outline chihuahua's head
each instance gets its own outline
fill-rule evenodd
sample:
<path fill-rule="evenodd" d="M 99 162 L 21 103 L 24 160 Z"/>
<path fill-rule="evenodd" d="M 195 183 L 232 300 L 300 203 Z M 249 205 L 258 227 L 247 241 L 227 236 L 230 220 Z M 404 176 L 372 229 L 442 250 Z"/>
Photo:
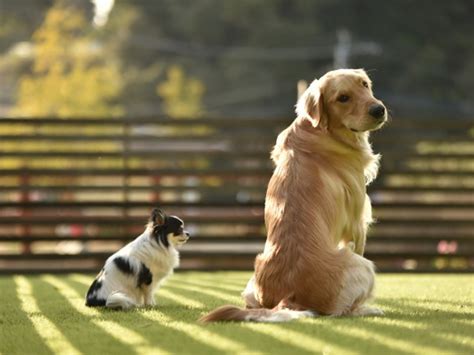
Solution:
<path fill-rule="evenodd" d="M 151 230 L 151 236 L 158 244 L 162 244 L 164 247 L 168 247 L 170 244 L 174 246 L 179 246 L 187 242 L 189 238 L 189 233 L 184 230 L 184 222 L 179 218 L 175 216 L 167 216 L 161 209 L 156 208 L 152 210 L 149 220 L 148 226 Z"/>

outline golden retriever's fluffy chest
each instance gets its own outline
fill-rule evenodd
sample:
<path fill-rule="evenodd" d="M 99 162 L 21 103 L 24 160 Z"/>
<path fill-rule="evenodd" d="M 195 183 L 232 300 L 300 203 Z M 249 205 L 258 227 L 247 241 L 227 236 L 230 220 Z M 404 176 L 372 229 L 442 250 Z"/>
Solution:
<path fill-rule="evenodd" d="M 350 240 L 354 229 L 359 228 L 363 221 L 363 216 L 366 190 L 364 176 L 362 171 L 354 171 L 349 173 L 346 171 L 342 171 L 335 169 L 329 173 L 326 171 L 322 173 L 323 184 L 328 190 L 334 201 L 335 209 L 332 211 L 333 215 L 333 224 L 331 230 L 331 236 L 336 245 L 342 240 Z"/>

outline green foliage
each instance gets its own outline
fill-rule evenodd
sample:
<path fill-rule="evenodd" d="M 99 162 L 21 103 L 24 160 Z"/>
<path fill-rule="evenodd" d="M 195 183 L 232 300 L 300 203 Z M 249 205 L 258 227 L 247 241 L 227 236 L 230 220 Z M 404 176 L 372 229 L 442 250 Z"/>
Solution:
<path fill-rule="evenodd" d="M 83 13 L 79 10 L 66 4 L 62 1 L 57 1 L 47 14 L 43 23 L 33 36 L 34 50 L 34 59 L 31 73 L 22 77 L 20 81 L 17 96 L 17 103 L 12 115 L 23 116 L 94 117 L 118 116 L 123 114 L 123 107 L 113 102 L 120 96 L 123 85 L 120 70 L 119 62 L 109 57 L 102 51 L 100 43 L 96 42 L 91 35 L 87 33 L 88 24 Z"/>
<path fill-rule="evenodd" d="M 177 118 L 191 118 L 200 116 L 203 112 L 202 101 L 202 97 L 204 93 L 204 85 L 197 79 L 193 77 L 187 77 L 182 68 L 178 66 L 174 65 L 167 70 L 167 79 L 157 86 L 157 92 L 159 96 L 161 96 L 165 103 L 165 111 L 170 117 Z"/>

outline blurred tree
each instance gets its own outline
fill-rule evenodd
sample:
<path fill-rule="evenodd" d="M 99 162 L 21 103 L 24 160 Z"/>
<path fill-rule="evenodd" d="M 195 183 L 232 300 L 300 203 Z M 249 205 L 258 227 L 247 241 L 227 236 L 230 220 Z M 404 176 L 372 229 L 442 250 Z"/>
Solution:
<path fill-rule="evenodd" d="M 303 0 L 285 1 L 266 0 L 260 1 L 245 0 L 232 2 L 227 1 L 205 0 L 192 2 L 180 0 L 152 2 L 145 0 L 130 0 L 142 13 L 142 19 L 134 25 L 133 34 L 124 54 L 124 59 L 145 67 L 157 59 L 167 66 L 177 64 L 184 68 L 186 72 L 200 78 L 206 86 L 206 92 L 202 100 L 208 114 L 228 116 L 232 114 L 245 115 L 272 115 L 286 113 L 292 110 L 296 80 L 315 74 L 314 66 L 323 66 L 331 61 L 332 51 L 331 47 L 324 49 L 325 53 L 319 58 L 308 57 L 295 63 L 292 57 L 296 54 L 290 49 L 296 47 L 305 47 L 310 49 L 318 40 L 330 45 L 332 38 L 321 38 L 318 22 L 313 20 L 317 4 Z M 271 50 L 283 47 L 290 48 L 280 54 L 273 54 Z"/>
<path fill-rule="evenodd" d="M 207 88 L 204 102 L 207 112 L 219 115 L 228 114 L 255 115 L 291 114 L 297 80 L 318 77 L 331 68 L 333 47 L 336 41 L 336 31 L 347 27 L 355 41 L 375 40 L 382 48 L 381 56 L 361 55 L 350 57 L 350 66 L 371 69 L 379 93 L 382 98 L 394 97 L 397 104 L 415 110 L 425 105 L 435 112 L 439 106 L 451 107 L 448 101 L 470 103 L 474 87 L 472 76 L 474 57 L 474 43 L 471 39 L 474 27 L 471 15 L 474 11 L 473 0 L 431 1 L 398 0 L 387 2 L 372 0 L 288 0 L 234 1 L 204 0 L 192 2 L 185 0 L 163 0 L 155 3 L 145 0 L 133 0 L 133 5 L 142 10 L 143 18 L 134 28 L 129 53 L 135 63 L 148 63 L 158 57 L 162 62 L 179 64 L 187 71 L 202 79 Z"/>
<path fill-rule="evenodd" d="M 472 67 L 474 60 L 474 43 L 471 36 L 474 31 L 474 22 L 471 17 L 474 12 L 474 2 L 470 0 L 437 1 L 421 0 L 402 0 L 379 2 L 372 0 L 336 0 L 323 2 L 319 10 L 326 15 L 320 17 L 321 26 L 326 31 L 342 26 L 348 28 L 356 38 L 365 37 L 376 41 L 383 46 L 382 56 L 353 58 L 351 65 L 375 70 L 372 74 L 378 89 L 392 96 L 399 96 L 402 104 L 411 105 L 413 110 L 430 101 L 449 108 L 449 101 L 468 102 L 472 101 L 474 86 Z"/>
<path fill-rule="evenodd" d="M 6 0 L 0 0 L 0 53 L 7 51 L 12 46 L 31 37 L 32 34 L 43 21 L 45 12 L 50 8 L 53 3 L 53 0 L 37 0 L 33 1 L 23 0 L 10 1 Z"/>
<path fill-rule="evenodd" d="M 83 12 L 66 1 L 58 0 L 48 12 L 43 23 L 33 36 L 34 50 L 33 66 L 31 72 L 21 78 L 18 89 L 16 106 L 13 110 L 13 115 L 30 116 L 87 117 L 97 117 L 118 116 L 123 114 L 123 108 L 115 101 L 120 96 L 123 85 L 119 61 L 108 56 L 100 42 L 94 40 L 89 31 L 91 26 L 86 20 Z"/>
<path fill-rule="evenodd" d="M 201 81 L 195 78 L 186 76 L 183 70 L 180 66 L 174 65 L 167 70 L 167 79 L 157 86 L 157 93 L 163 99 L 165 106 L 165 111 L 170 117 L 177 118 L 192 118 L 200 116 L 204 111 L 202 105 L 202 99 L 205 89 Z"/>
<path fill-rule="evenodd" d="M 121 63 L 122 87 L 120 102 L 128 115 L 152 115 L 162 112 L 162 102 L 156 99 L 156 86 L 167 77 L 164 69 L 177 64 L 189 75 L 200 78 L 207 89 L 202 99 L 207 114 L 253 116 L 291 115 L 295 97 L 295 84 L 300 79 L 313 79 L 330 69 L 337 31 L 342 28 L 348 29 L 354 41 L 375 41 L 382 47 L 382 55 L 372 56 L 368 55 L 350 56 L 350 66 L 371 69 L 378 95 L 383 99 L 394 98 L 393 106 L 405 106 L 414 111 L 421 107 L 431 107 L 431 112 L 439 113 L 438 107 L 453 108 L 449 101 L 474 109 L 472 102 L 474 64 L 473 20 L 474 4 L 472 0 L 431 1 L 397 0 L 386 2 L 371 0 L 263 0 L 259 1 L 183 0 L 121 0 L 116 2 L 104 27 L 94 29 L 93 35 L 109 58 Z M 0 0 L 0 51 L 28 38 L 29 34 L 43 16 L 43 10 L 51 0 Z M 23 71 L 16 60 L 10 60 L 8 66 L 0 59 L 0 76 Z M 69 4 L 79 4 L 91 20 L 85 4 L 92 4 L 87 0 L 68 0 Z M 10 81 L 0 91 L 0 98 L 11 86 Z"/>

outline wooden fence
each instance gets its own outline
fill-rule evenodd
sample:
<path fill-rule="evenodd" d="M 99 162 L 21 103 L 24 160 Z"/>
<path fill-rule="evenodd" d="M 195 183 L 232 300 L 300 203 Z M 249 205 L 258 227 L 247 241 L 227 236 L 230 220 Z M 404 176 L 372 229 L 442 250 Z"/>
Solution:
<path fill-rule="evenodd" d="M 182 249 L 182 269 L 251 269 L 255 255 L 262 250 L 264 241 L 263 208 L 266 186 L 272 171 L 269 152 L 279 132 L 290 123 L 291 119 L 220 119 L 174 120 L 163 118 L 143 119 L 0 119 L 0 271 L 4 273 L 17 272 L 97 271 L 107 256 L 141 232 L 152 207 L 158 206 L 183 218 L 193 238 Z M 380 271 L 474 271 L 474 122 L 462 119 L 434 119 L 394 118 L 384 129 L 373 134 L 374 150 L 383 154 L 381 174 L 369 188 L 377 223 L 370 232 L 366 256 L 375 261 Z"/>

